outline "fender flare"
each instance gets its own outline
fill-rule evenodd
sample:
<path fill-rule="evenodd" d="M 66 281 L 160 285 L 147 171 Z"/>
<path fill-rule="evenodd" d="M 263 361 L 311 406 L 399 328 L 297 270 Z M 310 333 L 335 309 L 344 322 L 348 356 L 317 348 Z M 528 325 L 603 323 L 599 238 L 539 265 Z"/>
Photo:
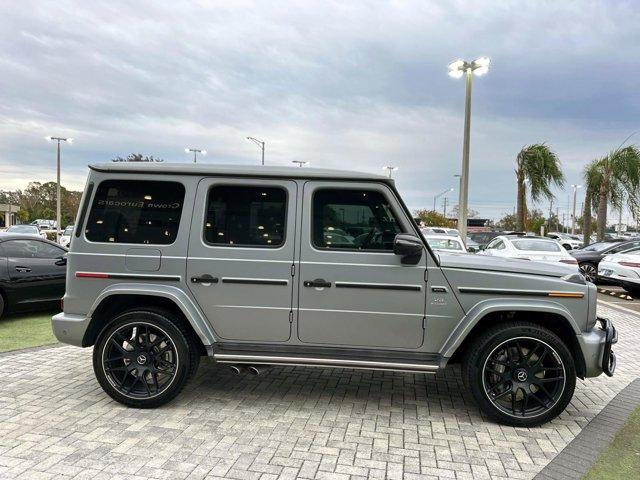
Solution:
<path fill-rule="evenodd" d="M 440 352 L 443 358 L 450 358 L 482 318 L 491 313 L 497 312 L 520 311 L 524 311 L 544 313 L 549 313 L 563 317 L 577 336 L 581 336 L 582 332 L 573 316 L 563 305 L 553 301 L 537 300 L 518 300 L 500 299 L 490 300 L 492 299 L 479 302 L 470 309 L 451 333 L 445 342 Z"/>
<path fill-rule="evenodd" d="M 119 283 L 106 288 L 99 294 L 91 307 L 87 316 L 92 322 L 94 312 L 103 301 L 115 295 L 123 295 L 132 296 L 139 295 L 163 297 L 170 300 L 179 308 L 202 342 L 206 346 L 210 346 L 216 342 L 215 336 L 209 324 L 204 315 L 190 297 L 186 295 L 183 290 L 174 286 L 159 284 L 123 283 Z"/>

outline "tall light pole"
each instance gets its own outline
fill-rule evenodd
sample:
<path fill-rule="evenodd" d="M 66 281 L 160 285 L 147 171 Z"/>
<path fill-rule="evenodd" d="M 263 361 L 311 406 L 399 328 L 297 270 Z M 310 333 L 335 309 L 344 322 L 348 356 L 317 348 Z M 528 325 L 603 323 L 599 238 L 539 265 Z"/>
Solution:
<path fill-rule="evenodd" d="M 391 178 L 392 176 L 392 172 L 398 170 L 398 167 L 392 166 L 386 166 L 382 167 L 383 170 L 387 170 L 388 174 L 388 178 Z"/>
<path fill-rule="evenodd" d="M 202 149 L 192 148 L 187 147 L 186 149 L 185 147 L 185 152 L 188 153 L 192 152 L 194 156 L 193 159 L 193 163 L 197 163 L 197 154 L 199 153 L 202 155 L 206 155 L 207 151 Z"/>
<path fill-rule="evenodd" d="M 433 211 L 436 211 L 436 203 L 438 198 L 454 190 L 454 188 L 450 188 L 434 196 L 434 202 Z"/>
<path fill-rule="evenodd" d="M 56 242 L 59 241 L 61 221 L 61 172 L 60 149 L 60 142 L 66 142 L 70 144 L 74 141 L 70 138 L 48 136 L 45 138 L 49 141 L 57 141 L 57 176 L 56 199 Z"/>
<path fill-rule="evenodd" d="M 576 185 L 571 185 L 573 189 L 573 201 L 572 216 L 571 235 L 575 234 L 576 212 L 576 204 L 577 190 L 583 186 L 579 185 L 575 184 Z"/>
<path fill-rule="evenodd" d="M 261 151 L 261 163 L 264 167 L 265 161 L 264 163 L 265 149 L 265 142 L 250 136 L 249 135 L 246 139 L 251 141 L 258 145 L 260 147 Z"/>
<path fill-rule="evenodd" d="M 471 62 L 461 60 L 456 60 L 449 65 L 449 75 L 455 78 L 459 78 L 466 74 L 466 86 L 465 109 L 463 151 L 461 176 L 461 186 L 459 194 L 458 230 L 462 239 L 466 239 L 467 227 L 468 191 L 470 135 L 470 114 L 471 106 L 472 80 L 474 74 L 478 76 L 482 75 L 488 72 L 490 61 L 489 57 L 481 57 Z"/>
<path fill-rule="evenodd" d="M 306 161 L 303 161 L 295 160 L 291 162 L 298 165 L 299 167 L 303 167 L 303 166 L 308 164 L 310 162 Z"/>

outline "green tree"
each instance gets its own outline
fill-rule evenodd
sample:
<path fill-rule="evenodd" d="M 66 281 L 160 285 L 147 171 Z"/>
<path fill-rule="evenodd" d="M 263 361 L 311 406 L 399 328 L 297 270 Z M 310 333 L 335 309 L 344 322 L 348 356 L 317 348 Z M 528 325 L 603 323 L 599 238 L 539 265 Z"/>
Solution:
<path fill-rule="evenodd" d="M 597 209 L 599 196 L 598 194 L 602 178 L 601 169 L 598 160 L 593 160 L 584 168 L 583 175 L 585 186 L 585 196 L 582 220 L 583 218 L 583 243 L 585 246 L 591 243 L 591 237 L 593 225 L 593 209 Z"/>
<path fill-rule="evenodd" d="M 516 230 L 516 214 L 505 214 L 496 224 L 497 228 L 504 231 L 512 231 Z"/>
<path fill-rule="evenodd" d="M 543 143 L 541 144 L 534 144 L 524 147 L 518 154 L 516 160 L 517 198 L 516 229 L 523 232 L 526 228 L 527 208 L 526 203 L 527 193 L 526 189 L 528 183 L 531 199 L 535 202 L 543 198 L 550 200 L 554 198 L 550 186 L 555 185 L 560 187 L 564 185 L 564 178 L 557 155 Z"/>
<path fill-rule="evenodd" d="M 640 204 L 640 151 L 634 144 L 626 147 L 619 147 L 597 161 L 598 176 L 599 178 L 597 194 L 597 237 L 599 241 L 604 239 L 607 220 L 607 210 L 609 205 L 617 209 L 621 208 L 625 202 L 636 219 Z"/>
<path fill-rule="evenodd" d="M 133 153 L 125 157 L 118 156 L 112 159 L 112 162 L 162 162 L 165 160 L 158 158 L 151 156 L 144 156 L 139 153 Z"/>
<path fill-rule="evenodd" d="M 453 228 L 454 225 L 453 222 L 445 217 L 440 213 L 436 211 L 428 209 L 421 209 L 414 212 L 414 216 L 418 218 L 427 226 L 433 226 L 446 227 Z"/>

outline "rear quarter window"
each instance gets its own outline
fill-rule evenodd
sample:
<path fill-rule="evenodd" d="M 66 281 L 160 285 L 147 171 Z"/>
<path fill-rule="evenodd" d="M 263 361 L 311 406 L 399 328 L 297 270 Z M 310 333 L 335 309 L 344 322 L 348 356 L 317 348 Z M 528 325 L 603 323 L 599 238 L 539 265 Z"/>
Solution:
<path fill-rule="evenodd" d="M 85 229 L 85 235 L 88 240 L 94 242 L 167 245 L 173 243 L 177 236 L 184 201 L 185 189 L 181 183 L 165 181 L 107 180 L 98 184 Z"/>

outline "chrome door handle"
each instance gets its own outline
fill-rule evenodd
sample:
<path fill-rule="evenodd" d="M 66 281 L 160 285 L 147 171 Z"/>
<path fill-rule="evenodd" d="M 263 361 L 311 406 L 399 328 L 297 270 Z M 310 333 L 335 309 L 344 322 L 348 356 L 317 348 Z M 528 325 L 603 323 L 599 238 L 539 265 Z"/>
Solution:
<path fill-rule="evenodd" d="M 28 273 L 32 271 L 31 268 L 19 266 L 16 266 L 15 269 L 17 272 L 22 273 Z"/>
<path fill-rule="evenodd" d="M 323 279 L 319 278 L 311 281 L 308 280 L 303 282 L 304 287 L 326 288 L 330 288 L 331 286 L 331 282 L 328 282 Z"/>
<path fill-rule="evenodd" d="M 219 279 L 208 274 L 203 274 L 205 275 L 191 277 L 191 283 L 196 284 L 200 283 L 201 284 L 207 284 L 218 283 Z"/>

